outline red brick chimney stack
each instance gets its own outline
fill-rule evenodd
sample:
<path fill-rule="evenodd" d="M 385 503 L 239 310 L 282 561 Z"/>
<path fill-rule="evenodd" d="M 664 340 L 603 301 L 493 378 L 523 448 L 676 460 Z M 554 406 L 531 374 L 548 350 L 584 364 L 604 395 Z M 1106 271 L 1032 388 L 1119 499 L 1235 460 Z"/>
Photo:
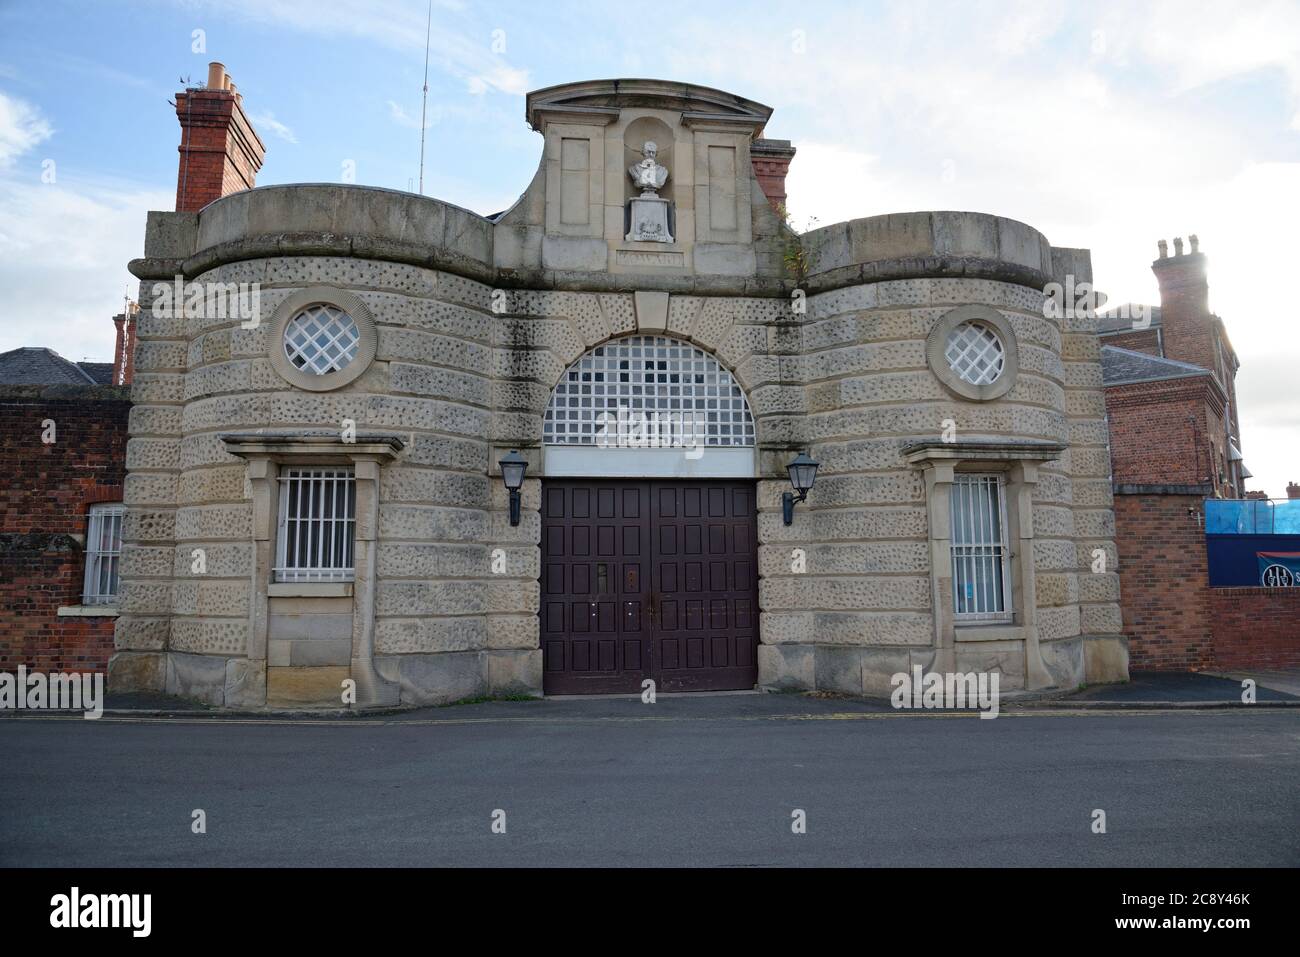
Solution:
<path fill-rule="evenodd" d="M 1168 358 L 1195 364 L 1214 372 L 1226 387 L 1225 376 L 1217 343 L 1214 320 L 1209 310 L 1206 258 L 1200 251 L 1197 236 L 1189 236 L 1190 252 L 1185 252 L 1182 238 L 1174 238 L 1174 256 L 1168 256 L 1166 242 L 1159 242 L 1160 256 L 1151 266 L 1159 284 L 1161 302 L 1161 319 L 1164 354 Z"/>
<path fill-rule="evenodd" d="M 751 161 L 757 179 L 762 190 L 774 208 L 784 207 L 787 198 L 785 182 L 789 167 L 796 151 L 788 140 L 755 139 L 750 145 Z"/>
<path fill-rule="evenodd" d="M 1300 499 L 1300 485 L 1291 480 L 1286 487 L 1287 498 L 1290 500 Z"/>
<path fill-rule="evenodd" d="M 188 89 L 176 95 L 176 111 L 182 129 L 177 187 L 176 208 L 177 212 L 192 212 L 223 196 L 255 187 L 255 176 L 263 163 L 265 148 L 242 108 L 242 97 L 221 63 L 213 62 L 209 66 L 207 87 Z"/>
<path fill-rule="evenodd" d="M 136 329 L 139 306 L 135 303 L 130 303 L 125 313 L 112 317 L 116 328 L 116 339 L 112 385 L 130 385 L 133 378 L 134 352 L 136 341 Z"/>

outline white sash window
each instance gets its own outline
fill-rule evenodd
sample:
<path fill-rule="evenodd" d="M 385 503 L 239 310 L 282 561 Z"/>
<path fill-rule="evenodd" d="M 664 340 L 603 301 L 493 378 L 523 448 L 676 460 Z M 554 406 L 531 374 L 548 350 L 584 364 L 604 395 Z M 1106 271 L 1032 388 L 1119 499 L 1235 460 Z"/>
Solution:
<path fill-rule="evenodd" d="M 89 510 L 85 555 L 85 567 L 83 593 L 83 605 L 108 605 L 117 603 L 124 508 L 121 503 L 92 505 Z"/>
<path fill-rule="evenodd" d="M 282 582 L 352 581 L 354 577 L 354 543 L 356 504 L 355 476 L 352 467 L 284 467 L 280 471 L 279 512 L 275 581 Z"/>
<path fill-rule="evenodd" d="M 1011 621 L 1004 485 L 1002 475 L 958 473 L 953 480 L 950 499 L 951 537 L 954 607 L 956 621 Z"/>

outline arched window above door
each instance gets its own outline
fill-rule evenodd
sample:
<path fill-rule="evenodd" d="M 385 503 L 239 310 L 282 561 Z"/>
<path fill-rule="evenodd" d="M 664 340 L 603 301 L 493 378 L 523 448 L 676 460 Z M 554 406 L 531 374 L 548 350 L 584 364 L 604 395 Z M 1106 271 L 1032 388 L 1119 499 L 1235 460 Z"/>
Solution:
<path fill-rule="evenodd" d="M 567 369 L 553 391 L 542 422 L 547 475 L 749 477 L 753 475 L 756 434 L 754 419 L 743 389 L 715 357 L 688 342 L 665 336 L 634 335 L 612 340 L 590 350 Z"/>
<path fill-rule="evenodd" d="M 732 375 L 713 357 L 689 343 L 668 337 L 636 335 L 616 339 L 594 348 L 568 368 L 554 390 L 543 421 L 543 439 L 546 444 L 621 445 L 642 441 L 649 447 L 674 447 L 694 443 L 705 446 L 754 446 L 755 426 L 746 398 Z"/>

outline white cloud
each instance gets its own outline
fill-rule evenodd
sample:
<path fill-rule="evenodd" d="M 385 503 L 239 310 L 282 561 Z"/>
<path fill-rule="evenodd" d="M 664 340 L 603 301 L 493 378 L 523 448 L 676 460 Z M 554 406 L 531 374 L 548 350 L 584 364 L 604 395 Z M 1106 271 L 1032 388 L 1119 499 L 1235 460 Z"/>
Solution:
<path fill-rule="evenodd" d="M 1030 15 L 1020 6 L 984 17 L 1004 4 L 985 4 L 970 15 L 942 3 L 890 8 L 884 15 L 846 12 L 808 24 L 807 54 L 792 53 L 785 34 L 764 23 L 730 28 L 723 58 L 698 22 L 688 24 L 660 42 L 671 50 L 669 75 L 688 77 L 771 104 L 777 109 L 765 135 L 792 138 L 798 150 L 786 184 L 796 225 L 814 217 L 823 225 L 866 215 L 925 209 L 973 209 L 1019 219 L 1041 230 L 1057 245 L 1091 247 L 1097 283 L 1116 301 L 1154 302 L 1157 290 L 1150 269 L 1158 239 L 1196 232 L 1210 261 L 1211 306 L 1225 321 L 1242 363 L 1238 387 L 1245 457 L 1259 487 L 1279 496 L 1288 478 L 1300 479 L 1300 404 L 1294 397 L 1294 368 L 1300 368 L 1300 337 L 1293 333 L 1279 277 L 1290 276 L 1295 223 L 1300 221 L 1300 172 L 1292 129 L 1300 128 L 1300 5 L 1274 3 L 1242 8 L 1180 1 L 1146 7 L 1112 2 L 1067 8 L 1053 3 Z M 1211 84 L 1272 79 L 1288 107 L 1275 118 L 1247 113 L 1268 99 L 1251 98 L 1236 116 L 1207 108 Z M 864 48 L 865 37 L 889 38 Z"/>
<path fill-rule="evenodd" d="M 121 310 L 125 292 L 136 298 L 138 283 L 126 270 L 127 261 L 140 256 L 146 210 L 171 208 L 175 196 L 170 192 L 119 184 L 70 188 L 63 185 L 17 182 L 11 178 L 0 181 L 0 318 L 0 352 L 21 346 L 48 346 L 70 359 L 112 360 L 114 332 L 110 317 Z"/>
<path fill-rule="evenodd" d="M 352 36 L 422 57 L 428 40 L 431 69 L 439 69 L 465 82 L 470 92 L 480 94 L 493 90 L 517 96 L 527 91 L 529 71 L 511 66 L 503 57 L 491 52 L 492 35 L 484 30 L 482 37 L 473 36 L 465 25 L 469 10 L 457 0 L 436 1 L 433 30 L 427 31 L 426 6 L 394 0 L 369 0 L 361 12 L 353 0 L 229 0 L 200 3 L 223 16 L 234 14 L 253 21 L 307 33 Z"/>
<path fill-rule="evenodd" d="M 298 140 L 294 132 L 290 127 L 275 119 L 274 115 L 270 110 L 248 116 L 256 129 L 268 131 L 280 139 L 291 144 L 297 144 Z"/>
<path fill-rule="evenodd" d="M 472 94 L 481 94 L 493 90 L 515 95 L 523 95 L 528 92 L 529 80 L 528 70 L 515 69 L 503 65 L 495 67 L 483 74 L 472 76 L 467 81 L 468 91 Z"/>
<path fill-rule="evenodd" d="M 415 129 L 420 129 L 422 124 L 420 119 L 407 113 L 405 109 L 393 100 L 387 100 L 391 119 L 398 125 L 406 128 Z"/>
<path fill-rule="evenodd" d="M 27 152 L 52 136 L 54 132 L 52 125 L 41 114 L 37 108 L 22 100 L 0 91 L 0 169 L 9 168 L 20 155 Z"/>

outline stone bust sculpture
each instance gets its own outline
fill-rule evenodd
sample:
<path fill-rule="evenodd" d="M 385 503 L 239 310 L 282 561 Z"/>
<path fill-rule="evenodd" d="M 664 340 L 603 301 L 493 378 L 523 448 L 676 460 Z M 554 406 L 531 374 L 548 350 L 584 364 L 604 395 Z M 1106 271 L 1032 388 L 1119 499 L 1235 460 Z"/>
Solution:
<path fill-rule="evenodd" d="M 657 190 L 663 187 L 669 176 L 668 170 L 657 163 L 657 144 L 652 141 L 647 141 L 643 147 L 643 159 L 629 167 L 628 172 L 635 186 L 641 189 L 643 196 L 653 196 L 657 194 Z"/>

